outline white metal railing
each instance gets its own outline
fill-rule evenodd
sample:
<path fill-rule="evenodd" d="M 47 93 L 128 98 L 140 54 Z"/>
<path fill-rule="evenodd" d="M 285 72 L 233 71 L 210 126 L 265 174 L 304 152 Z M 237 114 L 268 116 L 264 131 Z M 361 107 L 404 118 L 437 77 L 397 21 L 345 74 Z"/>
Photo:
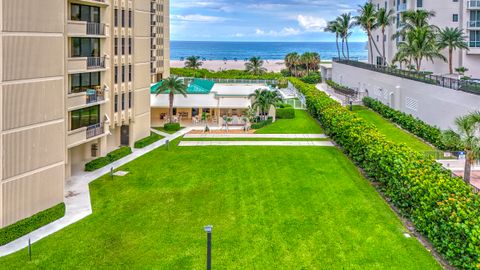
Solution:
<path fill-rule="evenodd" d="M 86 134 L 86 138 L 89 139 L 104 134 L 104 126 L 102 123 L 98 123 L 100 124 L 97 124 L 87 127 Z"/>
<path fill-rule="evenodd" d="M 467 27 L 470 28 L 480 28 L 480 21 L 468 21 L 467 23 Z"/>
<path fill-rule="evenodd" d="M 398 5 L 398 11 L 401 12 L 406 11 L 407 9 L 407 5 L 406 3 L 402 3 Z"/>
<path fill-rule="evenodd" d="M 91 22 L 87 22 L 87 35 L 105 35 L 105 24 L 101 23 Z"/>
<path fill-rule="evenodd" d="M 107 57 L 87 57 L 87 68 L 90 69 L 101 68 L 105 68 L 105 58 Z"/>
<path fill-rule="evenodd" d="M 472 1 L 468 1 L 467 8 L 472 9 L 480 9 L 480 0 L 470 0 Z"/>

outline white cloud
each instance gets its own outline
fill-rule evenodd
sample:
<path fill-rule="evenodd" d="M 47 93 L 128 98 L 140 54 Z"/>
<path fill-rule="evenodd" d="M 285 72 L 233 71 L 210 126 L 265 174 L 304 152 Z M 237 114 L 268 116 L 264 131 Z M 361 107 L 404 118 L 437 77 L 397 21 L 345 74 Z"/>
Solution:
<path fill-rule="evenodd" d="M 263 36 L 280 37 L 296 35 L 300 34 L 301 32 L 300 30 L 290 27 L 286 27 L 278 31 L 273 30 L 267 31 L 265 31 L 259 28 L 256 29 L 255 34 L 259 36 Z"/>
<path fill-rule="evenodd" d="M 227 20 L 226 18 L 213 16 L 207 16 L 199 14 L 190 14 L 188 15 L 171 15 L 172 19 L 181 21 L 198 22 L 222 22 Z"/>
<path fill-rule="evenodd" d="M 327 21 L 323 18 L 310 16 L 298 15 L 297 20 L 300 26 L 307 31 L 312 32 L 322 32 L 327 25 Z"/>

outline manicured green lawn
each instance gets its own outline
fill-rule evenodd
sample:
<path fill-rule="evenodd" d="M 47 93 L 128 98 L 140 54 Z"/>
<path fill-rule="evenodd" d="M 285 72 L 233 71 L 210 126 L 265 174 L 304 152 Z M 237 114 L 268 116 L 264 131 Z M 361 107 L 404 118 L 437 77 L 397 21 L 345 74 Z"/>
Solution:
<path fill-rule="evenodd" d="M 407 132 L 396 126 L 373 111 L 365 107 L 361 106 L 354 106 L 354 112 L 359 116 L 376 126 L 378 130 L 390 140 L 395 142 L 404 143 L 411 147 L 411 148 L 421 152 L 430 151 L 436 151 L 436 149 L 419 139 L 415 136 Z"/>
<path fill-rule="evenodd" d="M 414 239 L 403 236 L 405 229 L 397 217 L 369 183 L 359 173 L 352 163 L 337 148 L 300 147 L 174 147 L 175 140 L 169 150 L 160 148 L 122 167 L 131 173 L 124 177 L 103 177 L 91 184 L 92 215 L 34 244 L 32 262 L 28 260 L 27 250 L 0 259 L 1 268 L 8 269 L 200 269 L 205 267 L 206 240 L 203 225 L 213 224 L 213 266 L 217 269 L 441 269 L 433 257 Z"/>
<path fill-rule="evenodd" d="M 328 138 L 315 138 L 311 139 L 303 138 L 182 138 L 182 141 L 326 141 L 331 140 Z"/>
<path fill-rule="evenodd" d="M 318 124 L 306 111 L 302 110 L 296 110 L 296 115 L 295 119 L 279 119 L 274 123 L 258 130 L 254 133 L 261 134 L 322 134 L 323 132 L 322 128 Z"/>
<path fill-rule="evenodd" d="M 169 134 L 173 134 L 179 131 L 168 131 L 163 128 L 165 127 L 154 127 L 152 128 L 161 132 L 163 132 Z M 180 128 L 182 129 L 185 127 Z"/>

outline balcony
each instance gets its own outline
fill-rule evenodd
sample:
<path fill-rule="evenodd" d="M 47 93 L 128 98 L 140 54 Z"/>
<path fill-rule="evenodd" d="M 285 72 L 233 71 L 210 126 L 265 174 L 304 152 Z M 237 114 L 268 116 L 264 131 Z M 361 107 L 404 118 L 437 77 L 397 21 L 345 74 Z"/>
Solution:
<path fill-rule="evenodd" d="M 472 0 L 467 2 L 467 9 L 474 10 L 480 10 L 480 0 Z"/>
<path fill-rule="evenodd" d="M 405 3 L 400 3 L 398 6 L 397 11 L 399 12 L 403 12 L 407 11 L 407 4 Z"/>
<path fill-rule="evenodd" d="M 67 30 L 68 36 L 75 37 L 107 37 L 108 35 L 109 30 L 109 26 L 105 24 L 101 23 L 90 22 L 80 21 L 68 21 Z"/>
<path fill-rule="evenodd" d="M 480 28 L 480 21 L 468 21 L 467 24 L 467 29 L 472 30 L 479 30 Z"/>
<path fill-rule="evenodd" d="M 105 57 L 76 57 L 70 58 L 69 57 L 67 66 L 69 74 L 70 73 L 79 73 L 88 71 L 101 70 L 105 70 L 109 68 L 107 60 L 108 56 L 103 56 Z"/>
<path fill-rule="evenodd" d="M 88 142 L 95 139 L 108 135 L 108 123 L 104 122 L 106 123 L 101 123 L 87 127 L 85 127 L 70 131 L 67 134 L 67 141 L 68 149 Z"/>
<path fill-rule="evenodd" d="M 69 111 L 75 110 L 94 105 L 104 104 L 108 101 L 109 89 L 106 85 L 102 88 L 103 87 L 99 86 L 94 89 L 90 89 L 84 92 L 76 93 L 72 93 L 67 96 L 67 107 Z"/>

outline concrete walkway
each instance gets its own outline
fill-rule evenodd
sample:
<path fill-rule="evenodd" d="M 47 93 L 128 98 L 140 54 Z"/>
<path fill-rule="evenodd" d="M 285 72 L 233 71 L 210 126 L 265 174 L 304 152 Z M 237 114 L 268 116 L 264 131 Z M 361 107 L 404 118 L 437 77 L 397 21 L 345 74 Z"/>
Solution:
<path fill-rule="evenodd" d="M 319 90 L 325 93 L 331 98 L 343 105 L 345 102 L 345 96 L 341 95 L 330 89 L 330 87 L 325 83 L 320 83 L 322 84 L 317 84 L 316 87 Z"/>
<path fill-rule="evenodd" d="M 183 141 L 179 143 L 179 146 L 186 147 L 211 146 L 305 146 L 326 147 L 330 147 L 334 146 L 332 142 L 326 141 Z"/>
<path fill-rule="evenodd" d="M 248 139 L 255 138 L 263 138 L 286 139 L 324 139 L 328 137 L 323 134 L 186 134 L 183 138 L 213 138 L 211 139 L 230 138 Z"/>
<path fill-rule="evenodd" d="M 140 157 L 164 145 L 167 140 L 173 140 L 184 135 L 195 128 L 186 128 L 172 135 L 169 134 L 161 140 L 142 149 L 134 149 L 132 154 L 105 167 L 93 172 L 83 172 L 79 175 L 71 177 L 66 184 L 65 189 L 65 198 L 64 202 L 66 206 L 65 216 L 60 219 L 53 222 L 11 242 L 0 247 L 0 257 L 8 255 L 27 247 L 29 238 L 33 244 L 34 243 L 92 214 L 92 210 L 89 189 L 89 183 L 106 174 L 110 173 L 111 168 L 115 169 Z"/>
<path fill-rule="evenodd" d="M 167 137 L 171 135 L 171 134 L 163 132 L 160 131 L 153 128 L 151 128 L 151 132 L 155 133 L 164 137 Z"/>

